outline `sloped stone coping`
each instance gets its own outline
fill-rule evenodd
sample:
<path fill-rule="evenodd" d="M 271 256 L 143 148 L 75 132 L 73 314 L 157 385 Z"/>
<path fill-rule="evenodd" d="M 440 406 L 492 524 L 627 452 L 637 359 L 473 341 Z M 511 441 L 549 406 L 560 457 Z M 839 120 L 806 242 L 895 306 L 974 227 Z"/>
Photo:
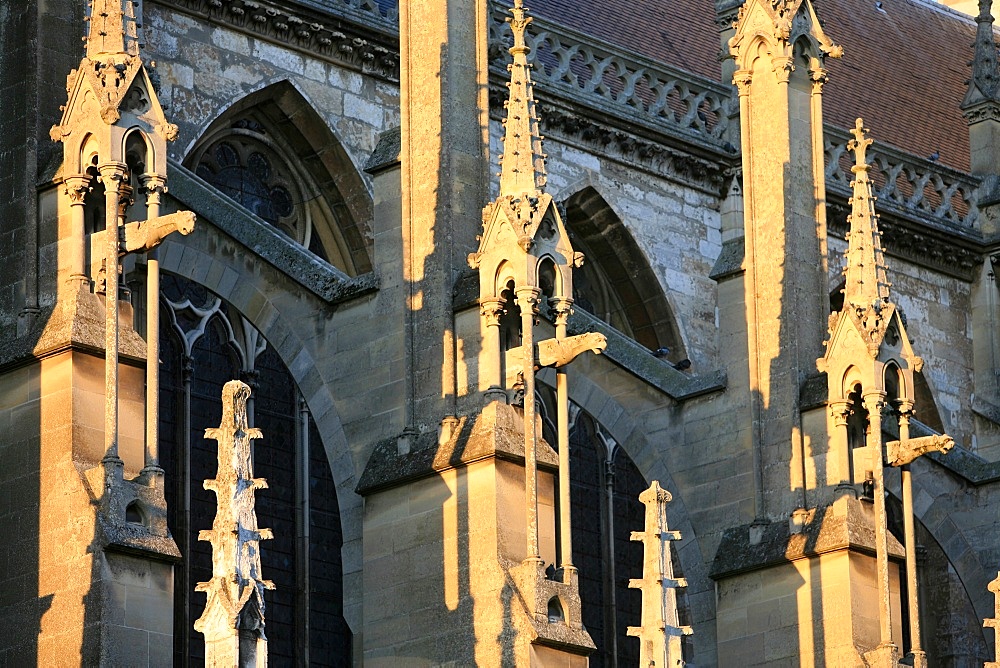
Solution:
<path fill-rule="evenodd" d="M 510 405 L 494 402 L 484 407 L 481 414 L 459 418 L 459 423 L 450 437 L 442 442 L 436 430 L 410 436 L 403 434 L 380 441 L 375 446 L 356 489 L 357 493 L 364 496 L 408 482 L 433 475 L 438 472 L 467 465 L 474 462 L 494 458 L 517 462 L 524 462 L 524 443 L 523 416 L 520 410 Z M 540 469 L 554 471 L 558 469 L 558 454 L 541 438 L 538 443 L 537 462 Z M 401 453 L 399 447 L 400 439 L 412 438 L 408 452 Z"/>
<path fill-rule="evenodd" d="M 379 276 L 373 271 L 353 278 L 316 256 L 284 235 L 260 218 L 236 203 L 176 161 L 169 160 L 170 172 L 169 195 L 196 213 L 200 221 L 209 223 L 246 246 L 277 269 L 327 303 L 336 303 L 376 291 L 379 286 Z"/>
<path fill-rule="evenodd" d="M 575 308 L 574 313 L 569 319 L 567 328 L 569 336 L 589 332 L 599 332 L 607 337 L 607 346 L 603 354 L 620 366 L 647 383 L 663 392 L 676 401 L 683 401 L 702 395 L 724 390 L 727 385 L 727 374 L 722 370 L 703 375 L 691 376 L 675 369 L 671 364 L 655 356 L 646 348 L 611 326 L 579 308 Z"/>
<path fill-rule="evenodd" d="M 624 369 L 676 401 L 683 401 L 702 395 L 724 390 L 727 385 L 727 374 L 722 370 L 703 375 L 689 375 L 677 370 L 669 363 L 653 355 L 650 350 L 578 306 L 574 306 L 574 313 L 569 319 L 567 328 L 569 336 L 590 332 L 598 332 L 605 335 L 608 344 L 603 354 Z M 453 306 L 456 311 L 476 307 L 479 290 L 478 276 L 473 272 L 467 272 L 456 281 L 453 298 Z M 539 310 L 542 316 L 550 319 L 546 305 L 542 304 Z"/>
<path fill-rule="evenodd" d="M 816 509 L 813 517 L 804 527 L 802 533 L 791 534 L 788 521 L 771 522 L 761 527 L 762 537 L 758 543 L 751 542 L 750 537 L 753 525 L 748 524 L 727 529 L 723 535 L 709 574 L 714 581 L 743 573 L 847 548 L 873 555 L 875 551 L 872 512 L 862 507 L 863 502 L 852 497 L 843 497 L 829 506 Z M 904 558 L 904 549 L 891 533 L 887 536 L 890 558 L 900 559 Z"/>
<path fill-rule="evenodd" d="M 82 288 L 77 296 L 64 298 L 55 305 L 44 308 L 35 320 L 31 329 L 23 336 L 0 343 L 0 369 L 21 364 L 72 348 L 88 351 L 99 356 L 104 357 L 105 314 L 103 297 L 90 292 L 88 288 Z M 146 343 L 127 323 L 132 319 L 129 315 L 123 318 L 119 334 L 119 359 L 122 364 L 140 365 L 146 358 Z M 120 312 L 131 307 L 123 302 L 119 306 Z"/>

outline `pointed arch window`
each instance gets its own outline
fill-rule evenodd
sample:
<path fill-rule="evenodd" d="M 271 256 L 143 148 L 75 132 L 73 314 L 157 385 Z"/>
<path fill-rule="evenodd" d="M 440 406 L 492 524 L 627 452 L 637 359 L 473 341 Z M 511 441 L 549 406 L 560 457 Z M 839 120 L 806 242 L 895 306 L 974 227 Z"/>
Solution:
<path fill-rule="evenodd" d="M 319 236 L 313 234 L 313 208 L 309 206 L 290 165 L 268 139 L 262 127 L 247 119 L 240 119 L 232 130 L 240 130 L 239 126 L 256 128 L 250 131 L 225 133 L 222 137 L 202 148 L 197 159 L 197 175 L 262 219 L 324 259 L 328 257 Z"/>

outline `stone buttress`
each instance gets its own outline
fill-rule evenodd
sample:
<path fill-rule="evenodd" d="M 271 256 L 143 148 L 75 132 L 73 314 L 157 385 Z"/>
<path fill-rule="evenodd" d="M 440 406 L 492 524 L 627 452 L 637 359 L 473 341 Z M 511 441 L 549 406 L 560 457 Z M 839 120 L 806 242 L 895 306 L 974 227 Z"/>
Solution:
<path fill-rule="evenodd" d="M 24 443 L 24 457 L 7 470 L 38 479 L 38 495 L 25 497 L 19 532 L 25 543 L 6 570 L 38 572 L 37 583 L 21 591 L 25 601 L 42 601 L 40 606 L 17 605 L 4 611 L 6 621 L 21 628 L 40 628 L 35 656 L 22 658 L 44 664 L 72 661 L 87 665 L 163 665 L 171 654 L 172 564 L 180 555 L 167 529 L 162 470 L 159 466 L 156 434 L 157 350 L 154 342 L 149 349 L 134 327 L 129 291 L 121 282 L 123 264 L 138 255 L 151 256 L 166 234 L 191 232 L 195 218 L 189 211 L 161 216 L 158 208 L 167 180 L 166 143 L 176 137 L 176 128 L 166 120 L 140 53 L 135 3 L 130 0 L 93 0 L 87 4 L 86 54 L 66 80 L 67 99 L 60 122 L 51 129 L 51 139 L 63 145 L 62 160 L 51 187 L 39 193 L 39 238 L 55 240 L 40 247 L 38 283 L 51 291 L 33 324 L 5 353 L 0 391 L 27 390 L 22 410 L 24 434 L 39 434 Z M 156 323 L 145 332 L 152 343 L 158 338 Z M 158 288 L 151 277 L 152 303 L 158 300 Z"/>
<path fill-rule="evenodd" d="M 437 138 L 419 134 L 439 122 L 406 98 L 427 83 L 414 79 L 424 66 L 410 61 L 403 79 L 404 117 L 400 148 L 403 245 L 407 266 L 433 268 L 442 247 L 457 252 L 462 235 L 483 223 L 477 247 L 467 248 L 468 264 L 479 278 L 479 318 L 452 324 L 456 370 L 434 373 L 445 381 L 439 429 L 428 429 L 429 416 L 412 421 L 403 435 L 377 445 L 357 489 L 365 496 L 365 661 L 402 657 L 485 665 L 585 665 L 594 645 L 584 628 L 570 536 L 567 364 L 584 351 L 600 352 L 606 345 L 602 334 L 567 335 L 566 326 L 571 313 L 573 268 L 584 260 L 570 242 L 559 209 L 544 189 L 545 169 L 524 35 L 531 20 L 517 1 L 509 21 L 514 35 L 499 196 L 474 218 L 455 219 L 456 208 L 438 212 L 418 234 L 408 222 L 433 212 L 415 208 L 420 197 L 441 174 L 470 181 L 486 165 L 458 161 Z M 485 48 L 485 22 L 466 32 L 454 16 L 485 18 L 485 4 L 450 1 L 434 10 L 452 42 L 424 44 L 428 36 L 411 30 L 416 15 L 428 8 L 411 6 L 400 14 L 406 48 L 453 54 L 466 48 L 459 40 L 472 39 Z M 535 396 L 535 370 L 545 367 L 555 368 L 559 430 L 558 452 L 543 440 Z M 445 92 L 466 94 L 443 101 L 449 112 L 476 115 L 471 90 L 448 61 L 441 61 L 452 80 Z M 436 294 L 425 280 L 411 296 L 409 317 L 419 319 Z M 423 234 L 433 234 L 433 255 L 413 256 Z M 422 416 L 420 391 L 429 389 L 414 383 L 413 416 Z M 538 325 L 541 307 L 550 309 L 554 330 Z M 407 372 L 416 373 L 424 362 L 415 351 Z M 485 59 L 480 70 L 463 72 L 460 76 L 486 77 Z M 396 634 L 404 617 L 413 631 Z M 471 134 L 453 142 L 469 141 L 463 160 L 471 153 Z M 392 182 L 383 169 L 376 184 Z M 444 335 L 446 354 L 452 351 L 449 334 Z M 447 228 L 455 231 L 453 237 L 439 237 Z M 460 369 L 465 383 L 450 375 Z M 431 95 L 442 92 L 435 79 Z M 470 171 L 452 174 L 461 165 Z M 552 338 L 537 336 L 552 330 Z"/>
<path fill-rule="evenodd" d="M 835 493 L 839 480 L 832 450 L 823 446 L 829 439 L 825 384 L 815 362 L 822 354 L 829 310 L 822 93 L 827 78 L 825 58 L 841 56 L 842 50 L 827 37 L 809 0 L 765 2 L 750 0 L 740 8 L 729 42 L 740 107 L 744 259 L 743 276 L 748 382 L 746 388 L 730 387 L 731 392 L 745 392 L 746 413 L 734 421 L 751 425 L 748 448 L 752 456 L 754 522 L 725 530 L 711 572 L 717 584 L 717 627 L 720 665 L 737 664 L 758 648 L 765 662 L 796 656 L 803 665 L 857 665 L 863 652 L 877 646 L 875 571 L 872 508 L 851 495 Z M 902 549 L 894 540 L 887 547 L 893 557 L 901 557 Z M 893 570 L 896 596 L 894 605 L 898 606 L 898 574 Z"/>

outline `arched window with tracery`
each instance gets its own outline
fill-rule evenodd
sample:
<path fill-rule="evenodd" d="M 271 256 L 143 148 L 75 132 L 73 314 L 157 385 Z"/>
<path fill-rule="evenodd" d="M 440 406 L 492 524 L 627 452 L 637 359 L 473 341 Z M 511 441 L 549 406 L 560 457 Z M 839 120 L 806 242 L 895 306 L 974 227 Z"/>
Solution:
<path fill-rule="evenodd" d="M 358 171 L 325 122 L 290 84 L 283 82 L 253 94 L 235 104 L 211 125 L 186 158 L 186 166 L 219 191 L 303 247 L 351 276 L 371 271 L 367 225 L 371 217 L 371 199 Z"/>
<path fill-rule="evenodd" d="M 636 242 L 622 221 L 594 188 L 588 187 L 570 196 L 565 202 L 567 227 L 575 249 L 585 254 L 584 266 L 574 271 L 574 305 L 607 323 L 652 351 L 668 350 L 661 355 L 676 363 L 686 359 L 686 352 L 671 309 L 661 287 L 661 283 Z"/>

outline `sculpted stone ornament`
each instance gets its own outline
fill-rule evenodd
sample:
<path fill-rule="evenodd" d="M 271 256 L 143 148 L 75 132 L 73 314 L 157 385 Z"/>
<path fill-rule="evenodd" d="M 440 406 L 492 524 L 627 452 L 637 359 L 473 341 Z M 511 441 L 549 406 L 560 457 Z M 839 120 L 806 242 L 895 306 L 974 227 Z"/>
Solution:
<path fill-rule="evenodd" d="M 676 589 L 687 587 L 687 581 L 682 578 L 674 578 L 669 543 L 681 539 L 680 532 L 667 530 L 666 505 L 673 497 L 654 480 L 649 488 L 639 495 L 639 499 L 645 506 L 645 526 L 643 532 L 631 532 L 629 540 L 643 543 L 644 553 L 642 579 L 629 579 L 629 588 L 642 590 L 641 627 L 627 627 L 627 635 L 640 638 L 640 666 L 683 666 L 681 636 L 693 634 L 691 627 L 679 625 Z"/>
<path fill-rule="evenodd" d="M 589 350 L 596 354 L 600 354 L 607 346 L 607 340 L 603 334 L 592 332 L 560 339 L 555 338 L 538 341 L 537 348 L 536 362 L 539 367 L 561 367 L 570 363 L 580 354 Z"/>

